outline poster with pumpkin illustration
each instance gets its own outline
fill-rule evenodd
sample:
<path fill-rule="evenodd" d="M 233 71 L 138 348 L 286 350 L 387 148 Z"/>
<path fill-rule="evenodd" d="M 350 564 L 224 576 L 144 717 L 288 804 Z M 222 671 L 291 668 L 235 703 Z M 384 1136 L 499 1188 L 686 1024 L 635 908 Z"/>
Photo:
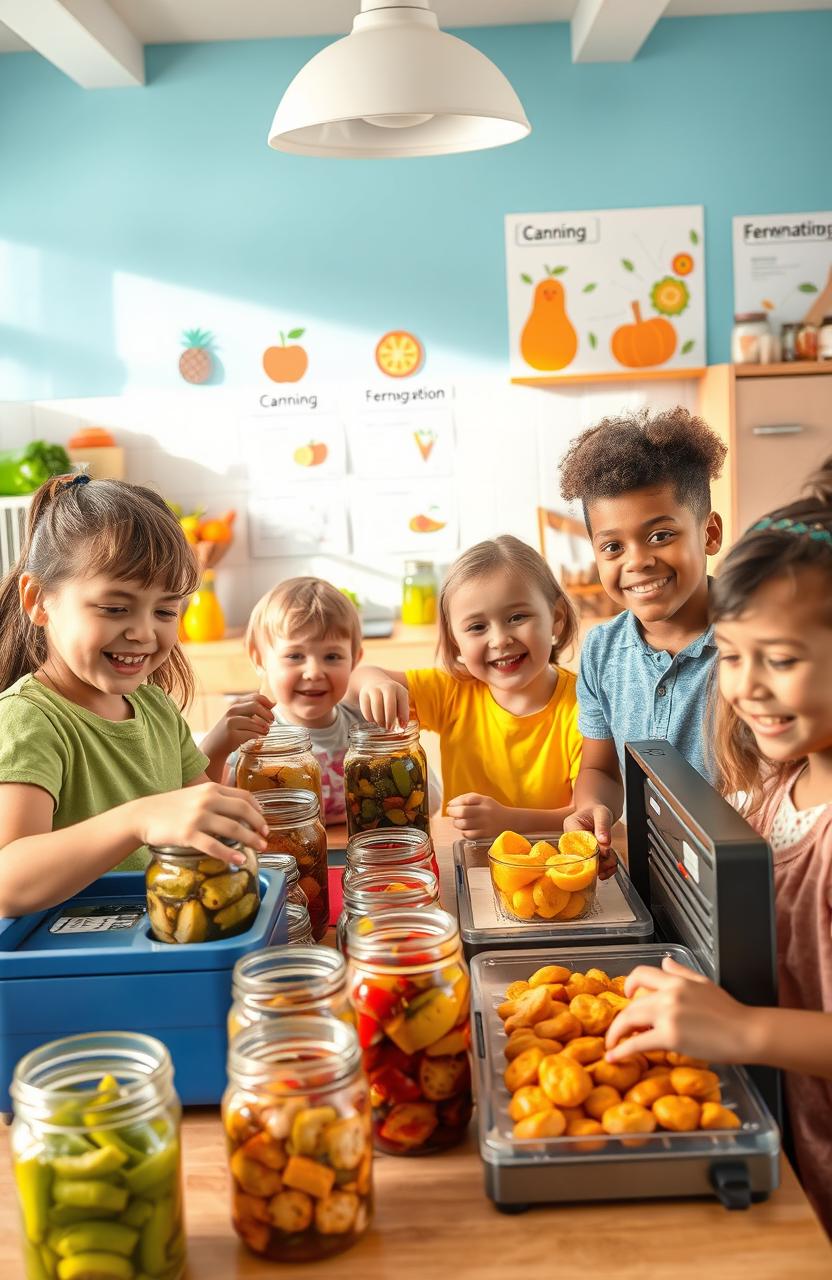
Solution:
<path fill-rule="evenodd" d="M 702 206 L 674 206 L 653 208 L 522 214 L 509 214 L 505 220 L 511 377 L 529 382 L 596 376 L 691 369 L 706 364 L 704 231 Z"/>

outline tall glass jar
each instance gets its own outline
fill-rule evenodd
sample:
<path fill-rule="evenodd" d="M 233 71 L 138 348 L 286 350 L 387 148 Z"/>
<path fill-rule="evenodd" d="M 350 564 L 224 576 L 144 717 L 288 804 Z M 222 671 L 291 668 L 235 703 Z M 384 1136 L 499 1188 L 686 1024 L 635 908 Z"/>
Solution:
<path fill-rule="evenodd" d="M 309 904 L 308 899 L 304 891 L 300 886 L 300 873 L 296 858 L 289 854 L 267 853 L 258 855 L 258 862 L 261 868 L 269 870 L 279 870 L 283 873 L 286 883 L 286 904 L 293 903 L 308 909 Z"/>
<path fill-rule="evenodd" d="M 296 946 L 314 946 L 315 942 L 309 912 L 307 907 L 292 903 L 287 906 L 287 945 Z"/>
<path fill-rule="evenodd" d="M 276 791 L 255 792 L 255 796 L 268 826 L 267 849 L 259 858 L 261 865 L 269 867 L 269 856 L 280 853 L 289 854 L 295 858 L 300 872 L 300 885 L 307 897 L 314 936 L 317 942 L 324 936 L 329 925 L 329 896 L 326 831 L 320 819 L 320 805 L 318 797 L 311 790 L 288 789 Z"/>
<path fill-rule="evenodd" d="M 331 1017 L 306 1016 L 264 1021 L 242 1032 L 229 1044 L 228 1083 L 222 1106 L 232 1181 L 232 1222 L 237 1232 L 254 1254 L 287 1263 L 317 1260 L 346 1250 L 365 1233 L 372 1211 L 372 1152 L 369 1095 L 354 1027 Z"/>
<path fill-rule="evenodd" d="M 118 1278 L 142 1275 L 177 1280 L 184 1275 L 186 1247 L 182 1206 L 180 1159 L 180 1104 L 173 1085 L 173 1070 L 168 1050 L 156 1039 L 135 1033 L 103 1032 L 72 1036 L 43 1045 L 19 1060 L 10 1090 L 14 1109 L 11 1143 L 18 1200 L 22 1218 L 25 1280 L 97 1276 Z"/>
<path fill-rule="evenodd" d="M 256 917 L 260 902 L 260 890 L 256 854 L 250 849 L 234 845 L 246 857 L 243 865 L 231 865 L 191 849 L 171 846 L 161 847 L 150 846 L 151 861 L 146 870 L 146 880 L 148 915 L 154 937 L 160 942 L 188 944 L 229 938 L 248 930 Z"/>
<path fill-rule="evenodd" d="M 372 932 L 362 933 L 360 920 L 348 929 L 349 987 L 364 1064 L 370 1084 L 374 1139 L 377 1149 L 396 1156 L 425 1154 L 455 1145 L 463 1138 L 472 1112 L 470 1065 L 470 985 L 455 918 L 437 907 L 413 911 L 389 911 L 374 918 Z"/>
<path fill-rule="evenodd" d="M 412 560 L 405 562 L 405 573 L 403 581 L 401 619 L 403 624 L 416 626 L 431 625 L 436 622 L 438 589 L 434 568 L 431 562 Z"/>
<path fill-rule="evenodd" d="M 313 791 L 322 807 L 322 783 L 320 766 L 312 750 L 311 737 L 307 729 L 300 726 L 273 725 L 266 736 L 246 742 L 240 750 L 236 773 L 236 786 L 252 792 L 279 789 L 303 789 Z"/>
<path fill-rule="evenodd" d="M 258 1022 L 298 1014 L 326 1014 L 352 1021 L 352 1014 L 346 990 L 346 967 L 343 957 L 330 947 L 286 945 L 268 948 L 240 958 L 235 965 L 232 977 L 232 1005 L 228 1020 L 229 1041 L 241 1031 Z"/>
<path fill-rule="evenodd" d="M 392 876 L 401 874 L 404 869 L 421 868 L 432 870 L 438 875 L 438 870 L 429 835 L 416 828 L 402 828 L 394 832 L 389 827 L 377 830 L 359 833 L 348 839 L 346 851 L 344 881 L 345 886 L 355 877 L 369 871 L 386 870 Z"/>
<path fill-rule="evenodd" d="M 439 904 L 439 882 L 433 870 L 409 867 L 391 877 L 390 870 L 365 871 L 343 882 L 343 909 L 337 923 L 336 944 L 343 955 L 348 953 L 348 929 L 352 923 L 359 922 L 363 931 L 368 932 L 373 928 L 372 918 L 382 912 L 392 910 L 409 910 Z"/>
<path fill-rule="evenodd" d="M 383 828 L 414 827 L 429 833 L 429 809 L 426 756 L 419 742 L 419 724 L 414 719 L 402 730 L 388 731 L 375 725 L 355 724 L 350 727 L 349 744 L 344 763 L 344 772 L 348 834 Z"/>

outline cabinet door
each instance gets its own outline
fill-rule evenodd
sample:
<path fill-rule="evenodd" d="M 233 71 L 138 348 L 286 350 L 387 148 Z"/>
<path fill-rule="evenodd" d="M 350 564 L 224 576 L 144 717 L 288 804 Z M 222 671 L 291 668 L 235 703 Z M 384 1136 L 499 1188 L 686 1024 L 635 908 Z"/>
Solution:
<path fill-rule="evenodd" d="M 736 469 L 738 524 L 737 535 L 768 512 L 797 498 L 807 477 L 832 451 L 832 375 L 806 375 L 736 379 L 736 456 L 732 463 Z"/>

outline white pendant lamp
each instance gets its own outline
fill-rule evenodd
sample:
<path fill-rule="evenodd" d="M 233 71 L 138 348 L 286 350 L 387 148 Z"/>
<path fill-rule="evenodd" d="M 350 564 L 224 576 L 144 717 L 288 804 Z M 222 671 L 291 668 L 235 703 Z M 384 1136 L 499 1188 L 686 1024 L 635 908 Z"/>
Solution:
<path fill-rule="evenodd" d="M 487 57 L 467 43 L 441 31 L 427 0 L 394 3 L 389 0 L 361 0 L 361 11 L 354 20 L 352 32 L 323 49 L 304 66 L 289 85 L 277 109 L 268 139 L 270 147 L 289 153 L 322 157 L 379 158 L 449 154 L 499 146 L 527 137 L 531 128 L 518 98 L 505 76 Z"/>

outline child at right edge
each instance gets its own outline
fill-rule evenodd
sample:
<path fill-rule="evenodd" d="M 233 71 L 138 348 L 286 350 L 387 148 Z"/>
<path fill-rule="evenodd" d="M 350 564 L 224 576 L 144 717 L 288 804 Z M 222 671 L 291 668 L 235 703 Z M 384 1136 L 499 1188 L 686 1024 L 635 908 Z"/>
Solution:
<path fill-rule="evenodd" d="M 716 650 L 708 619 L 709 597 L 708 558 L 719 551 L 722 539 L 722 519 L 711 507 L 710 482 L 719 475 L 727 448 L 702 420 L 679 407 L 652 416 L 645 412 L 603 421 L 577 438 L 561 465 L 563 497 L 581 501 L 602 586 L 623 613 L 589 631 L 583 642 L 577 688 L 583 756 L 574 791 L 575 812 L 564 820 L 565 830 L 593 830 L 603 850 L 609 849 L 611 827 L 623 810 L 624 747 L 627 741 L 657 738 L 669 740 L 694 767 L 713 781 L 702 741 L 708 683 Z M 615 859 L 604 858 L 604 871 L 610 875 Z"/>

